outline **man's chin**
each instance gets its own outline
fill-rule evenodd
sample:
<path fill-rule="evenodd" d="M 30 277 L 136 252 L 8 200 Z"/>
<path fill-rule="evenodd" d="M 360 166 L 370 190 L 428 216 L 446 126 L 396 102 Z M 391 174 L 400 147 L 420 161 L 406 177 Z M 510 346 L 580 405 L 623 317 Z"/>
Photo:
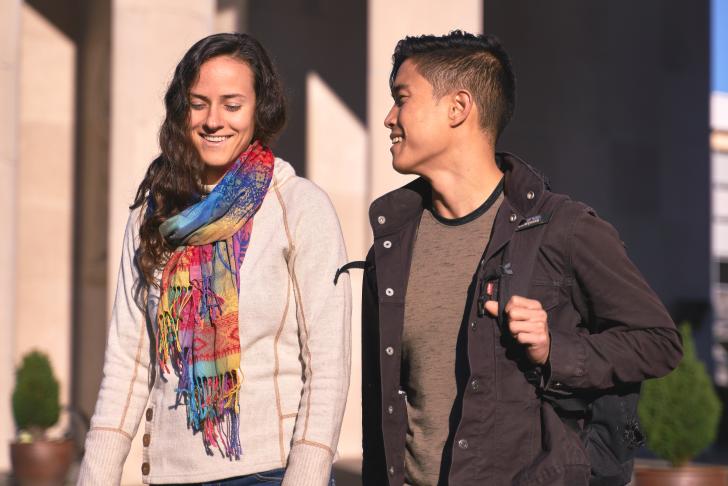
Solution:
<path fill-rule="evenodd" d="M 408 175 L 413 174 L 411 165 L 397 161 L 396 159 L 393 159 L 392 164 L 393 169 L 397 172 L 404 175 Z"/>

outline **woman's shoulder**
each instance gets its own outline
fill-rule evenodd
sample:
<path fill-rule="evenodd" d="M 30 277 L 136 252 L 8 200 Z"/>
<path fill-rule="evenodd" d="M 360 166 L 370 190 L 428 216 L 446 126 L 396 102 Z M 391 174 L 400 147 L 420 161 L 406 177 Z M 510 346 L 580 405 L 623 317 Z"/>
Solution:
<path fill-rule="evenodd" d="M 296 174 L 295 170 L 291 164 L 280 158 L 275 158 L 274 177 L 275 190 L 279 193 L 285 204 L 293 206 L 298 209 L 313 208 L 333 208 L 332 203 L 327 193 L 312 181 Z"/>

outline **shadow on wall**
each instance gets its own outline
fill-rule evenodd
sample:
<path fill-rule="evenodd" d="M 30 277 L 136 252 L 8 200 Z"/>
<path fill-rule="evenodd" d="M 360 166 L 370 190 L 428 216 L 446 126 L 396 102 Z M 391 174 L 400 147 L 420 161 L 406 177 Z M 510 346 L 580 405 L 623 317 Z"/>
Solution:
<path fill-rule="evenodd" d="M 334 477 L 337 486 L 362 486 L 361 469 L 361 463 L 357 460 L 344 460 L 334 463 Z"/>
<path fill-rule="evenodd" d="M 289 104 L 288 123 L 281 137 L 273 146 L 276 153 L 292 163 L 298 174 L 305 176 L 306 138 L 306 77 L 309 72 L 315 71 L 366 127 L 367 88 L 367 0 L 351 0 L 344 2 L 333 0 L 268 0 L 264 2 L 249 2 L 245 27 L 241 25 L 240 30 L 248 32 L 257 38 L 270 53 L 284 82 Z M 332 143 L 347 143 L 333 140 Z"/>

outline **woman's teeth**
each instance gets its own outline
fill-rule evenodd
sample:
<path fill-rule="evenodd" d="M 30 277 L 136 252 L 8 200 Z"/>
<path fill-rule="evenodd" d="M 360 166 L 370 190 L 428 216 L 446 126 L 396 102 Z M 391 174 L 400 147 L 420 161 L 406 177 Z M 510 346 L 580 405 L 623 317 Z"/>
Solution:
<path fill-rule="evenodd" d="M 208 141 L 213 142 L 221 142 L 225 140 L 231 136 L 218 136 L 206 135 L 202 135 L 203 138 Z"/>
<path fill-rule="evenodd" d="M 392 144 L 396 144 L 402 141 L 403 139 L 403 137 L 399 136 L 391 138 Z"/>

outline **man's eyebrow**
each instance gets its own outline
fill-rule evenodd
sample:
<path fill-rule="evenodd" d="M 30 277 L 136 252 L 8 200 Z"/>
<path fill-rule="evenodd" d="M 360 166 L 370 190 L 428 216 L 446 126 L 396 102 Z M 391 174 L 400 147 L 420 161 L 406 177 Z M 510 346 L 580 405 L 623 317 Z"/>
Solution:
<path fill-rule="evenodd" d="M 408 88 L 408 86 L 409 85 L 400 83 L 401 84 L 397 84 L 392 87 L 391 93 L 393 97 L 397 95 L 399 92 Z"/>

